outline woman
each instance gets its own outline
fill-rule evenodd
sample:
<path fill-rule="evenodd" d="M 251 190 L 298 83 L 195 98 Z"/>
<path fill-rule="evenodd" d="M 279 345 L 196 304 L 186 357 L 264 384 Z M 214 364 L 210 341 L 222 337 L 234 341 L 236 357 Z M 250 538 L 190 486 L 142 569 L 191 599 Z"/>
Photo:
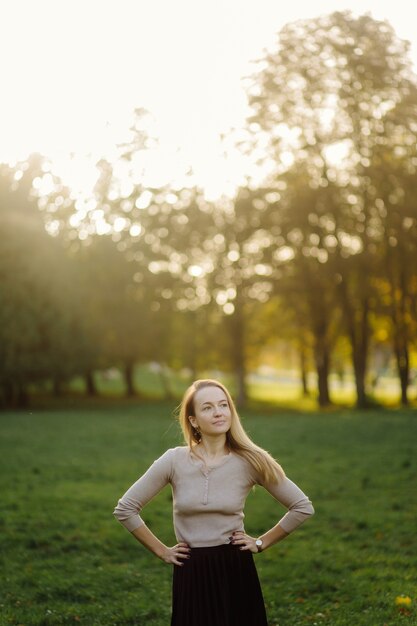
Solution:
<path fill-rule="evenodd" d="M 253 443 L 244 430 L 229 392 L 222 384 L 214 380 L 198 380 L 185 393 L 181 406 L 179 419 L 187 446 L 168 449 L 120 499 L 114 511 L 116 518 L 150 551 L 165 562 L 174 565 L 173 578 L 172 626 L 266 626 L 267 622 L 263 598 L 252 554 L 264 551 L 285 537 L 315 512 L 305 493 L 286 477 L 281 467 L 267 452 Z M 261 485 L 289 510 L 275 526 L 256 539 L 245 532 L 243 522 L 245 500 L 251 488 L 257 484 Z M 138 514 L 145 505 L 168 483 L 172 486 L 174 526 L 178 544 L 168 548 L 150 531 Z"/>

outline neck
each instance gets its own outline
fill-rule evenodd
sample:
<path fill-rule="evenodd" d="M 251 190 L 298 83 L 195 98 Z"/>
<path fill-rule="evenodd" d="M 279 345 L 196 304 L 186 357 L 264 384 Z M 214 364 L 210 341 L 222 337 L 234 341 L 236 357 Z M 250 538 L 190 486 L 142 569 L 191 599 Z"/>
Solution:
<path fill-rule="evenodd" d="M 212 437 L 203 436 L 200 445 L 207 456 L 208 457 L 213 458 L 223 456 L 229 452 L 229 450 L 226 444 L 226 435 L 220 435 L 222 436 Z"/>

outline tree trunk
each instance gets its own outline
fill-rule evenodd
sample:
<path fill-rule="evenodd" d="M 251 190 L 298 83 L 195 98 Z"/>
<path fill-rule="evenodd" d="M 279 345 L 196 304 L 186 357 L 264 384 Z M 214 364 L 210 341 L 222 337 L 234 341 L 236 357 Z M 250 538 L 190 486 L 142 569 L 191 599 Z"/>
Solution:
<path fill-rule="evenodd" d="M 346 280 L 342 280 L 339 285 L 339 293 L 341 297 L 341 301 L 347 333 L 351 348 L 351 356 L 355 379 L 356 397 L 356 407 L 362 409 L 367 407 L 369 403 L 366 392 L 366 382 L 365 384 L 368 357 L 369 335 L 369 300 L 368 295 L 360 298 L 356 307 L 349 297 Z"/>
<path fill-rule="evenodd" d="M 134 362 L 126 362 L 125 365 L 124 371 L 126 387 L 126 394 L 128 397 L 132 397 L 136 395 L 134 387 L 133 377 L 134 371 Z"/>
<path fill-rule="evenodd" d="M 94 373 L 92 371 L 88 371 L 85 375 L 85 379 L 86 389 L 87 395 L 91 397 L 99 395 L 97 393 L 97 389 L 94 377 Z"/>
<path fill-rule="evenodd" d="M 356 407 L 361 409 L 366 408 L 369 404 L 366 392 L 365 380 L 366 372 L 366 354 L 358 350 L 356 346 L 352 346 L 353 356 L 353 361 L 355 381 L 356 393 Z"/>
<path fill-rule="evenodd" d="M 238 407 L 243 407 L 247 404 L 246 373 L 244 365 L 242 362 L 236 366 L 236 372 L 235 370 L 236 375 L 237 387 L 236 402 Z"/>
<path fill-rule="evenodd" d="M 386 266 L 391 288 L 391 316 L 393 327 L 393 341 L 401 389 L 401 404 L 408 407 L 408 391 L 410 371 L 409 356 L 409 324 L 408 320 L 410 313 L 407 303 L 409 296 L 409 292 L 407 276 L 407 258 L 402 249 L 396 250 L 400 258 L 393 258 L 393 251 L 387 246 L 391 253 L 387 258 Z"/>
<path fill-rule="evenodd" d="M 232 341 L 232 359 L 236 381 L 236 402 L 237 406 L 244 407 L 247 401 L 246 370 L 244 340 L 244 323 L 242 307 L 236 300 L 236 305 L 235 312 L 230 317 L 230 322 Z"/>
<path fill-rule="evenodd" d="M 400 349 L 396 350 L 397 358 L 397 365 L 399 374 L 401 389 L 401 404 L 408 407 L 408 391 L 410 370 L 409 357 L 409 343 L 408 338 L 409 336 L 407 318 L 408 318 L 407 305 L 407 300 L 408 288 L 406 275 L 405 260 L 403 256 L 401 267 L 399 281 L 401 289 L 401 297 L 399 305 L 400 311 L 399 319 L 402 321 L 397 326 L 397 331 L 400 336 L 398 343 Z"/>
<path fill-rule="evenodd" d="M 401 404 L 404 406 L 408 406 L 409 402 L 408 397 L 408 391 L 410 370 L 409 365 L 409 355 L 406 343 L 402 346 L 396 346 L 395 350 L 397 365 L 401 388 Z"/>
<path fill-rule="evenodd" d="M 3 403 L 5 407 L 8 407 L 13 405 L 14 404 L 15 396 L 15 389 L 13 383 L 9 381 L 5 381 L 3 384 Z"/>
<path fill-rule="evenodd" d="M 328 382 L 330 357 L 328 347 L 323 337 L 316 337 L 315 354 L 315 361 L 318 380 L 318 403 L 321 408 L 328 406 L 331 404 Z"/>
<path fill-rule="evenodd" d="M 29 403 L 29 396 L 26 389 L 23 385 L 19 385 L 18 387 L 17 394 L 17 407 L 20 408 L 27 408 L 27 407 Z"/>
<path fill-rule="evenodd" d="M 366 376 L 368 356 L 370 330 L 369 325 L 369 297 L 364 297 L 361 302 L 362 303 L 361 316 L 359 328 L 359 342 L 354 360 L 355 364 L 355 376 L 357 396 L 357 408 L 366 408 L 369 404 L 366 392 Z"/>
<path fill-rule="evenodd" d="M 329 324 L 326 307 L 325 303 L 311 294 L 310 303 L 311 331 L 314 338 L 314 357 L 317 375 L 318 397 L 318 402 L 320 407 L 325 407 L 331 404 L 328 381 L 330 365 L 330 352 L 328 335 L 329 331 Z"/>
<path fill-rule="evenodd" d="M 306 350 L 303 344 L 300 344 L 299 348 L 300 364 L 300 372 L 301 378 L 302 392 L 304 397 L 308 397 L 310 395 L 308 387 L 307 372 L 307 359 Z"/>

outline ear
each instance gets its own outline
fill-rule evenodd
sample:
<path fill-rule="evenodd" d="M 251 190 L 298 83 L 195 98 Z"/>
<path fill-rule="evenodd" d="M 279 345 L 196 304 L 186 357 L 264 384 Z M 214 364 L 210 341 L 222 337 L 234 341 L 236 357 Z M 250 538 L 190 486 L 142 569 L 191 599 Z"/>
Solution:
<path fill-rule="evenodd" d="M 190 416 L 188 417 L 190 424 L 191 422 L 192 427 L 196 428 L 197 427 L 197 423 L 195 418 L 194 416 Z"/>

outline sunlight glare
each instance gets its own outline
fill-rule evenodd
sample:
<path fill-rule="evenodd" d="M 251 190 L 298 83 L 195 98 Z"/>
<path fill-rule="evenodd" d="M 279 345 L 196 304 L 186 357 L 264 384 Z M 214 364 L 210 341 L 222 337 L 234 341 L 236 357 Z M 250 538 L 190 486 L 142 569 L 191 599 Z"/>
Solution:
<path fill-rule="evenodd" d="M 129 233 L 131 237 L 139 237 L 142 231 L 142 227 L 139 225 L 141 224 L 135 224 L 130 227 Z"/>
<path fill-rule="evenodd" d="M 248 111 L 243 78 L 254 71 L 254 61 L 262 56 L 262 50 L 272 45 L 277 32 L 288 22 L 338 10 L 350 9 L 358 14 L 369 12 L 377 19 L 389 19 L 399 36 L 412 41 L 411 54 L 415 60 L 415 30 L 408 3 L 376 0 L 318 0 L 314 3 L 305 1 L 284 5 L 273 0 L 263 0 L 261 6 L 248 0 L 206 3 L 189 0 L 141 2 L 136 0 L 103 3 L 98 0 L 40 0 L 35 3 L 29 0 L 8 1 L 0 19 L 0 53 L 5 62 L 2 69 L 3 98 L 0 104 L 0 160 L 9 163 L 21 161 L 31 152 L 38 152 L 50 158 L 53 172 L 70 188 L 74 197 L 91 195 L 99 173 L 94 165 L 102 156 L 112 162 L 117 154 L 117 146 L 129 141 L 129 126 L 134 108 L 143 107 L 153 114 L 159 146 L 149 150 L 146 157 L 149 185 L 158 185 L 169 180 L 181 187 L 192 169 L 192 182 L 203 187 L 211 198 L 233 193 L 237 185 L 242 184 L 250 161 L 233 149 L 225 156 L 221 137 L 242 127 Z M 293 162 L 289 151 L 283 154 L 283 165 L 289 167 Z M 147 208 L 152 199 L 141 198 L 139 208 Z M 329 159 L 342 159 L 334 147 Z M 329 106 L 327 122 L 331 122 L 332 112 Z M 41 192 L 46 194 L 47 180 Z"/>
<path fill-rule="evenodd" d="M 195 277 L 199 277 L 202 276 L 203 272 L 203 268 L 197 265 L 193 265 L 188 268 L 188 272 L 191 276 Z"/>
<path fill-rule="evenodd" d="M 352 146 L 351 140 L 347 139 L 342 141 L 341 141 L 328 145 L 323 148 L 323 154 L 328 164 L 335 167 L 340 166 L 343 162 L 348 156 L 351 150 Z"/>
<path fill-rule="evenodd" d="M 147 190 L 146 190 L 141 193 L 141 195 L 136 199 L 135 204 L 135 206 L 139 209 L 143 210 L 148 208 L 150 204 L 153 197 L 153 193 Z"/>

